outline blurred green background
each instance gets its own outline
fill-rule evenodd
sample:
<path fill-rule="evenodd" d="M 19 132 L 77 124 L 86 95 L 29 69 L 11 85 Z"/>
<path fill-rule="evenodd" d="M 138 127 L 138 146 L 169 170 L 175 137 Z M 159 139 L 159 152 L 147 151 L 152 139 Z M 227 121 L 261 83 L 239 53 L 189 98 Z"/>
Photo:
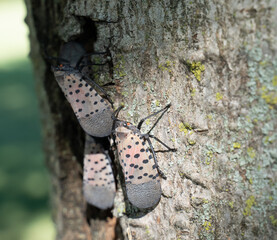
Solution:
<path fill-rule="evenodd" d="M 50 207 L 48 194 L 49 190 L 49 181 L 44 163 L 44 158 L 41 145 L 40 129 L 38 111 L 38 106 L 35 94 L 31 63 L 27 56 L 29 51 L 28 33 L 28 29 L 24 21 L 26 14 L 26 9 L 23 0 L 0 0 L 0 30 L 1 34 L 0 45 L 0 138 L 0 240 L 53 240 L 55 235 L 54 225 L 51 219 Z"/>

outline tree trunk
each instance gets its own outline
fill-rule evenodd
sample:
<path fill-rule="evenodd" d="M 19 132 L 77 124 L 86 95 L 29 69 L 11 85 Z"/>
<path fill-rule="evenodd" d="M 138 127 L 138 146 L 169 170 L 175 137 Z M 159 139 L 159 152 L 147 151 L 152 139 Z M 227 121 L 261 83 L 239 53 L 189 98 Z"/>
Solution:
<path fill-rule="evenodd" d="M 172 1 L 76 0 L 60 1 L 26 0 L 28 11 L 27 21 L 30 28 L 31 52 L 42 119 L 46 158 L 52 182 L 53 217 L 57 228 L 57 239 L 247 239 L 277 239 L 277 193 L 276 188 L 277 142 L 277 55 L 276 32 L 277 14 L 276 1 L 206 1 Z M 45 50 L 57 56 L 61 44 L 73 40 L 82 43 L 88 51 L 103 51 L 109 47 L 112 65 L 102 68 L 95 80 L 103 85 L 111 81 L 116 85 L 105 87 L 118 107 L 121 102 L 125 103 L 126 109 L 120 113 L 120 118 L 134 123 L 171 102 L 172 106 L 153 132 L 167 144 L 178 149 L 176 153 L 157 153 L 159 164 L 168 179 L 162 181 L 163 194 L 160 203 L 154 210 L 146 212 L 125 205 L 123 193 L 119 182 L 113 211 L 102 211 L 87 206 L 82 194 L 82 167 L 84 143 L 84 135 L 75 118 L 74 114 L 59 88 L 49 66 L 42 57 Z M 153 143 L 156 149 L 163 148 L 157 143 Z"/>

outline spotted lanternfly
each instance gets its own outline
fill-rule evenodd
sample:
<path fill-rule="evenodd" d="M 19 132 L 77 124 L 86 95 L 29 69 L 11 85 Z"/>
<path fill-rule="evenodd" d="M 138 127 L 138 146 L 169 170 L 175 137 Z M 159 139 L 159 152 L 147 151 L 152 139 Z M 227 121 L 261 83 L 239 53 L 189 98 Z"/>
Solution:
<path fill-rule="evenodd" d="M 103 148 L 101 144 L 96 142 L 90 135 L 86 135 L 86 139 L 84 157 L 84 164 L 83 185 L 83 189 L 85 198 L 87 202 L 101 209 L 106 209 L 112 207 L 114 201 L 115 193 L 115 182 L 111 165 L 111 160 L 107 152 Z"/>
<path fill-rule="evenodd" d="M 75 54 L 70 55 L 69 51 L 71 46 L 65 48 L 61 53 L 64 64 L 61 64 L 56 67 L 52 67 L 56 80 L 64 93 L 74 112 L 80 124 L 87 134 L 97 137 L 104 137 L 110 135 L 112 130 L 113 121 L 111 117 L 113 112 L 112 107 L 112 102 L 105 91 L 91 79 L 81 72 L 78 66 L 80 62 L 82 62 L 83 56 L 77 62 L 76 60 L 78 56 L 79 58 L 82 52 L 79 48 L 73 48 Z M 103 92 L 108 101 L 103 98 L 99 95 L 99 91 Z M 96 92 L 95 88 L 99 89 Z"/>
<path fill-rule="evenodd" d="M 141 120 L 137 127 L 128 122 L 117 119 L 117 115 L 122 107 L 115 111 L 113 118 L 115 120 L 114 125 L 114 130 L 115 142 L 117 146 L 118 156 L 125 179 L 127 196 L 130 202 L 135 206 L 139 208 L 147 208 L 155 206 L 159 202 L 161 195 L 161 177 L 165 177 L 159 168 L 154 150 L 150 140 L 150 137 L 154 138 L 170 150 L 176 151 L 162 142 L 157 138 L 149 134 L 170 106 L 170 104 L 163 109 Z M 147 134 L 142 134 L 140 130 L 142 123 L 147 119 L 161 113 L 162 113 Z M 146 142 L 148 142 L 149 147 L 146 146 Z"/>

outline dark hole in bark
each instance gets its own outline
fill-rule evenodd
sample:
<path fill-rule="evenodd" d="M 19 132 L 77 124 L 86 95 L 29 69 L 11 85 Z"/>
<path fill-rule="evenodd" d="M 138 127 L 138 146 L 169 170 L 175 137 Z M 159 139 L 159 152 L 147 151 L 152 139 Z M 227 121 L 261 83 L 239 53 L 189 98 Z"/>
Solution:
<path fill-rule="evenodd" d="M 80 34 L 76 40 L 82 44 L 88 52 L 93 52 L 94 50 L 93 45 L 94 47 L 94 43 L 97 39 L 97 30 L 95 22 L 93 21 L 88 17 L 77 17 L 82 26 L 82 34 Z"/>

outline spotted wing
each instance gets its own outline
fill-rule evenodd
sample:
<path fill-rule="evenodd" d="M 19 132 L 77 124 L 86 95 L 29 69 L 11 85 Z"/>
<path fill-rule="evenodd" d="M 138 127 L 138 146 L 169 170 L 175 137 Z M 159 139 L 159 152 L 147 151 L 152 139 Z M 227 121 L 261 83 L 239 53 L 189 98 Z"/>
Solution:
<path fill-rule="evenodd" d="M 161 194 L 160 176 L 157 171 L 156 166 L 154 162 L 152 154 L 146 144 L 143 138 L 138 134 L 134 134 L 130 131 L 128 134 L 124 134 L 116 133 L 116 140 L 118 148 L 118 153 L 120 162 L 125 178 L 127 194 L 128 198 L 132 204 L 140 208 L 146 208 L 155 206 L 158 202 L 160 198 Z"/>
<path fill-rule="evenodd" d="M 101 97 L 93 87 L 85 81 L 81 74 L 76 72 L 69 72 L 63 71 L 61 75 L 61 71 L 56 71 L 55 73 L 56 79 L 70 104 L 81 125 L 85 132 L 92 136 L 99 137 L 103 137 L 107 136 L 111 134 L 113 122 L 111 117 L 112 115 L 112 109 L 110 103 Z"/>
<path fill-rule="evenodd" d="M 115 183 L 111 165 L 111 161 L 108 154 L 105 152 L 100 143 L 96 143 L 94 139 L 87 134 L 86 139 L 84 158 L 84 164 L 83 185 L 84 195 L 87 202 L 101 209 L 106 209 L 112 207 L 114 201 L 115 193 Z"/>

